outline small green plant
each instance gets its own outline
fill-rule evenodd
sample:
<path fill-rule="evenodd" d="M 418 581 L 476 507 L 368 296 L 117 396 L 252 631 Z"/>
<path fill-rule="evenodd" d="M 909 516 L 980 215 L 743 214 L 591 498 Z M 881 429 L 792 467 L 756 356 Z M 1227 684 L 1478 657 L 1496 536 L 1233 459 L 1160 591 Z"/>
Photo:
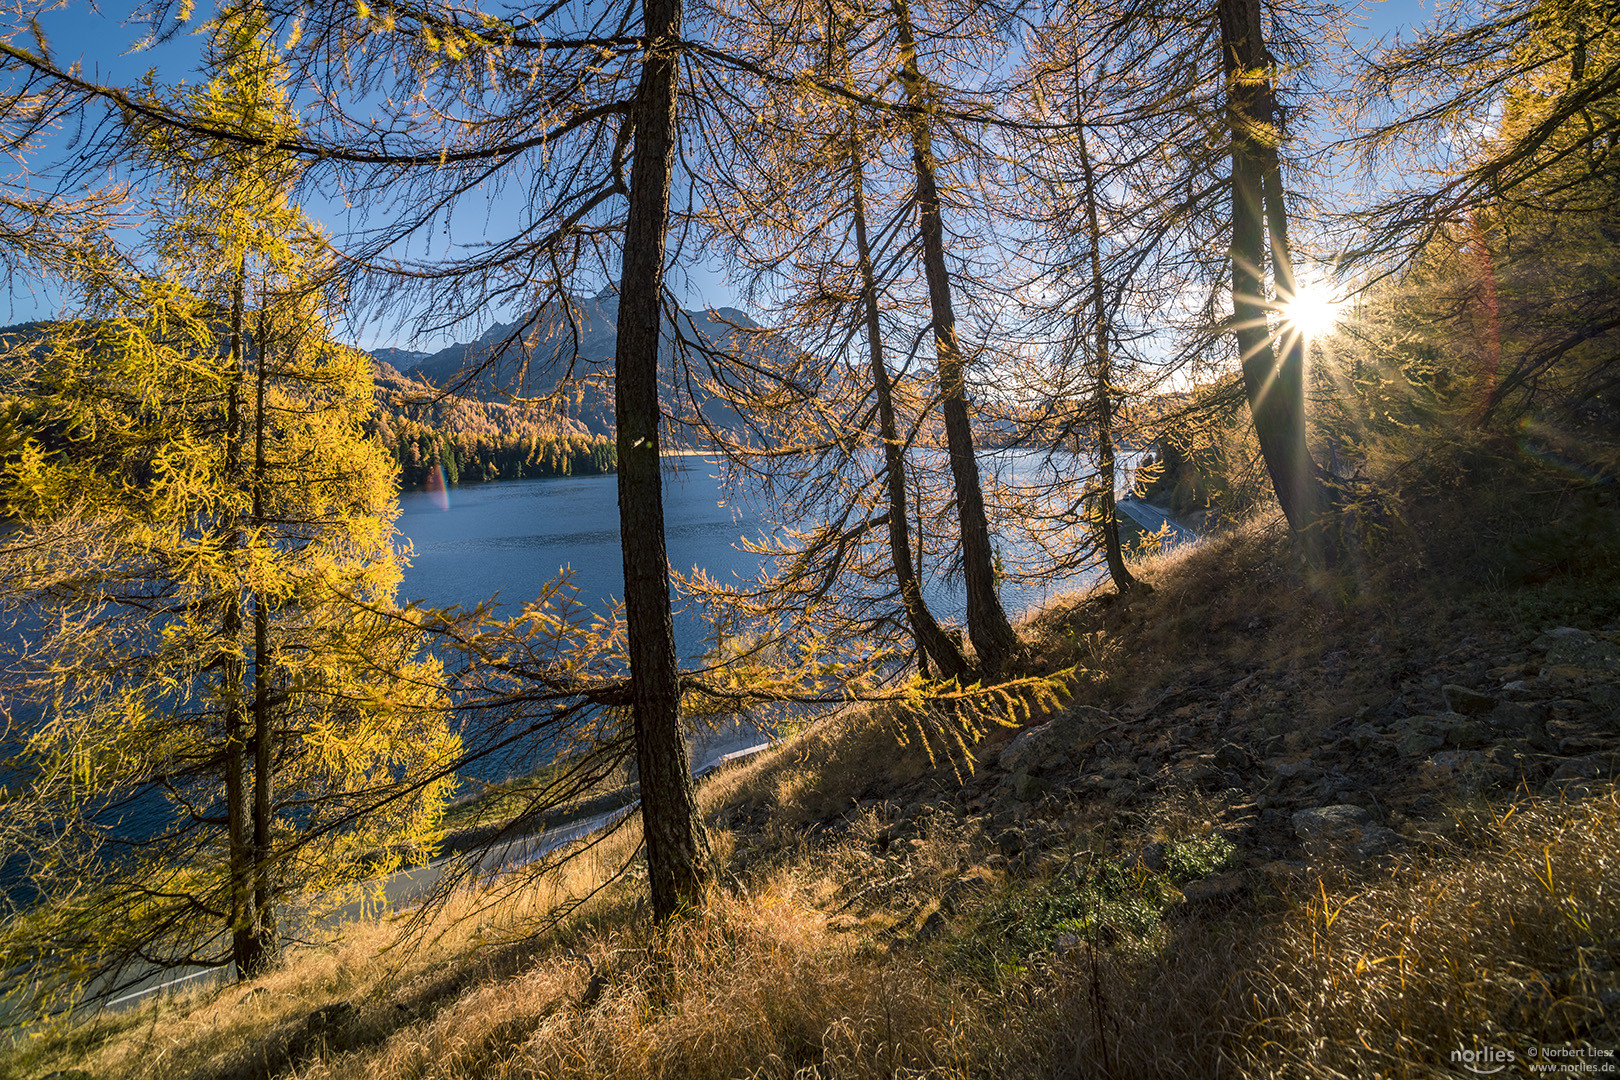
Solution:
<path fill-rule="evenodd" d="M 1164 852 L 1165 873 L 1178 886 L 1233 867 L 1236 861 L 1237 850 L 1234 844 L 1219 834 L 1212 833 L 1205 836 L 1169 845 Z"/>
<path fill-rule="evenodd" d="M 1154 937 L 1175 894 L 1162 876 L 1126 869 L 1116 862 L 1105 861 L 1073 874 L 1063 873 L 1042 881 L 1012 886 L 983 911 L 973 933 L 963 936 L 958 947 L 958 961 L 966 967 L 992 976 L 1010 966 L 1027 967 L 1030 959 L 1060 947 L 1066 938 L 1104 943 L 1141 943 Z"/>

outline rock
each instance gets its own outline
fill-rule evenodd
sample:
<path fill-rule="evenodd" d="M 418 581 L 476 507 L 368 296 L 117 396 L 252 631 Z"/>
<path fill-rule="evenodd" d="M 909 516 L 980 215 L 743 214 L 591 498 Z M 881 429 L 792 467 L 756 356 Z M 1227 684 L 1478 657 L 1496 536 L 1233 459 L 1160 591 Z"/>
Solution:
<path fill-rule="evenodd" d="M 300 1033 L 292 1041 L 288 1049 L 296 1059 L 311 1054 L 318 1054 L 331 1047 L 342 1048 L 344 1040 L 360 1014 L 358 1008 L 345 1000 L 316 1009 L 309 1014 Z"/>
<path fill-rule="evenodd" d="M 1466 749 L 1443 751 L 1432 756 L 1426 764 L 1431 779 L 1471 791 L 1501 783 L 1508 779 L 1509 771 L 1495 762 L 1480 750 Z"/>
<path fill-rule="evenodd" d="M 1308 841 L 1352 839 L 1365 827 L 1372 824 L 1372 814 L 1365 808 L 1352 805 L 1336 805 L 1302 810 L 1293 815 L 1291 821 L 1296 834 L 1300 839 Z"/>
<path fill-rule="evenodd" d="M 1442 722 L 1437 733 L 1443 736 L 1445 745 L 1460 749 L 1470 749 L 1484 746 L 1489 741 L 1481 725 L 1468 721 Z"/>
<path fill-rule="evenodd" d="M 310 1013 L 305 1022 L 305 1034 L 311 1037 L 320 1037 L 347 1026 L 357 1018 L 359 1009 L 345 1000 L 317 1009 Z"/>
<path fill-rule="evenodd" d="M 1535 709 L 1522 703 L 1501 700 L 1484 719 L 1492 726 L 1504 730 L 1528 734 L 1544 727 L 1545 718 Z"/>
<path fill-rule="evenodd" d="M 1604 763 L 1600 759 L 1593 757 L 1584 757 L 1566 761 L 1557 768 L 1550 779 L 1554 782 L 1568 780 L 1586 780 L 1597 779 L 1603 776 L 1605 771 Z"/>
<path fill-rule="evenodd" d="M 1531 643 L 1531 648 L 1539 651 L 1546 652 L 1565 642 L 1574 642 L 1585 643 L 1596 639 L 1588 632 L 1572 627 L 1565 626 L 1547 629 Z"/>
<path fill-rule="evenodd" d="M 1352 729 L 1346 737 L 1346 741 L 1357 750 L 1364 750 L 1370 747 L 1381 746 L 1386 743 L 1385 734 L 1370 724 L 1362 723 Z"/>
<path fill-rule="evenodd" d="M 1602 679 L 1605 673 L 1570 664 L 1559 664 L 1545 666 L 1536 681 L 1537 687 L 1543 692 L 1543 696 L 1554 696 L 1574 691 L 1589 690 L 1596 680 Z"/>
<path fill-rule="evenodd" d="M 1457 684 L 1445 684 L 1442 688 L 1442 695 L 1448 707 L 1452 712 L 1468 716 L 1482 715 L 1491 711 L 1497 703 L 1494 697 Z"/>
<path fill-rule="evenodd" d="M 1031 776 L 1028 772 L 1020 771 L 1009 777 L 1008 782 L 1016 799 L 1025 802 L 1034 802 L 1052 790 L 1051 785 L 1042 779 Z"/>
<path fill-rule="evenodd" d="M 1106 712 L 1089 706 L 1071 705 L 1045 723 L 1020 734 L 1001 751 L 999 765 L 1010 773 L 1030 770 L 1051 758 L 1066 752 L 1095 733 L 1112 719 Z"/>
<path fill-rule="evenodd" d="M 1213 764 L 1220 769 L 1246 769 L 1252 765 L 1252 757 L 1245 748 L 1235 743 L 1227 742 L 1220 746 L 1213 755 Z"/>
<path fill-rule="evenodd" d="M 1303 841 L 1344 851 L 1364 859 L 1383 854 L 1400 844 L 1400 837 L 1392 830 L 1373 824 L 1371 813 L 1363 807 L 1341 804 L 1299 811 L 1293 815 L 1292 822 L 1296 835 Z"/>
<path fill-rule="evenodd" d="M 1292 780 L 1296 780 L 1308 783 L 1317 779 L 1322 775 L 1320 770 L 1310 759 L 1299 761 L 1270 763 L 1270 769 L 1277 780 L 1285 783 Z"/>
<path fill-rule="evenodd" d="M 1486 764 L 1485 753 L 1475 750 L 1454 750 L 1437 753 L 1430 759 L 1430 763 L 1436 767 L 1451 772 L 1462 772 L 1470 769 L 1482 767 Z"/>
<path fill-rule="evenodd" d="M 1128 869 L 1140 868 L 1152 872 L 1163 871 L 1164 863 L 1165 844 L 1155 842 L 1146 844 L 1127 864 Z"/>
<path fill-rule="evenodd" d="M 1445 736 L 1431 716 L 1420 715 L 1408 718 L 1397 725 L 1397 744 L 1401 754 L 1410 757 L 1423 757 L 1445 745 Z"/>
<path fill-rule="evenodd" d="M 946 923 L 946 918 L 943 908 L 936 908 L 918 927 L 913 936 L 915 940 L 924 941 L 929 940 L 937 936 L 944 930 Z"/>
<path fill-rule="evenodd" d="M 1260 872 L 1271 881 L 1281 883 L 1287 883 L 1305 879 L 1308 875 L 1309 869 L 1305 863 L 1289 860 L 1273 860 L 1260 867 Z"/>
<path fill-rule="evenodd" d="M 1610 642 L 1597 638 L 1591 634 L 1575 628 L 1562 627 L 1547 631 L 1533 643 L 1534 647 L 1546 650 L 1546 667 L 1566 666 L 1591 671 L 1620 671 L 1620 649 Z"/>
<path fill-rule="evenodd" d="M 1620 729 L 1620 684 L 1605 682 L 1590 687 L 1586 694 L 1586 699 L 1594 709 L 1600 713 L 1605 726 Z"/>
<path fill-rule="evenodd" d="M 1597 794 L 1597 790 L 1589 780 L 1578 778 L 1570 778 L 1562 780 L 1550 780 L 1542 787 L 1541 792 L 1544 796 L 1569 802 L 1576 802 L 1592 798 Z"/>
<path fill-rule="evenodd" d="M 1183 885 L 1181 889 L 1185 902 L 1191 905 L 1213 905 L 1232 902 L 1247 894 L 1252 888 L 1248 875 L 1242 871 L 1231 871 L 1218 874 Z"/>
<path fill-rule="evenodd" d="M 941 895 L 940 905 L 941 909 L 953 912 L 966 902 L 985 896 L 990 890 L 990 883 L 980 876 L 969 874 L 955 878 L 947 884 Z"/>

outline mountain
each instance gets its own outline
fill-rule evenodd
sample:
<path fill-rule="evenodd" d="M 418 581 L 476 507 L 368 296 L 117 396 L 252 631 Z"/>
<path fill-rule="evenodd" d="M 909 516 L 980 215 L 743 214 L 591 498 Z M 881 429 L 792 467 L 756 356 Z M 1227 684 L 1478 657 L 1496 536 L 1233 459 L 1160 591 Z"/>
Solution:
<path fill-rule="evenodd" d="M 392 348 L 375 350 L 371 355 L 407 379 L 445 391 L 489 402 L 523 399 L 550 405 L 560 417 L 575 421 L 592 435 L 607 436 L 613 432 L 612 372 L 616 345 L 617 294 L 609 290 L 592 297 L 550 302 L 520 321 L 493 324 L 474 341 L 453 344 L 430 354 Z M 725 429 L 736 425 L 735 413 L 699 385 L 707 374 L 706 355 L 722 358 L 783 346 L 737 308 L 682 311 L 665 323 L 660 350 L 662 397 L 666 414 L 691 422 L 700 411 L 705 422 Z M 691 377 L 683 375 L 676 346 L 677 339 L 686 341 Z"/>

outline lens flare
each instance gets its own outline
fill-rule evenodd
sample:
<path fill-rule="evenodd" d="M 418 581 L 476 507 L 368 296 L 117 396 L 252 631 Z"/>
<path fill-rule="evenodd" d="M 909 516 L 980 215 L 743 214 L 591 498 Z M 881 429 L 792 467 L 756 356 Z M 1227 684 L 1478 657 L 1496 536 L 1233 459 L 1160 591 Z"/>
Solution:
<path fill-rule="evenodd" d="M 1301 286 L 1294 296 L 1282 305 L 1282 314 L 1287 324 L 1308 338 L 1318 338 L 1331 333 L 1340 318 L 1345 302 L 1337 299 L 1323 286 L 1306 284 Z"/>

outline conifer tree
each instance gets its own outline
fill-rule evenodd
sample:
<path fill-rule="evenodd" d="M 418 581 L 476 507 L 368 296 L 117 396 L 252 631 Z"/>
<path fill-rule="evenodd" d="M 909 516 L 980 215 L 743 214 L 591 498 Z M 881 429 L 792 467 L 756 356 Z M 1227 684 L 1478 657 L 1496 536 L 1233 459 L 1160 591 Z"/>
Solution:
<path fill-rule="evenodd" d="M 769 581 L 721 592 L 766 619 L 791 610 L 806 635 L 888 646 L 898 630 L 912 638 L 922 669 L 947 678 L 963 677 L 969 668 L 960 646 L 929 610 L 911 537 L 926 541 L 914 524 L 917 447 L 936 434 L 914 354 L 891 343 L 916 338 L 901 297 L 912 285 L 909 230 L 899 226 L 909 193 L 891 183 L 899 174 L 881 159 L 903 133 L 892 116 L 856 104 L 873 72 L 857 68 L 850 54 L 873 24 L 859 5 L 829 4 L 810 21 L 761 24 L 748 10 L 726 23 L 739 48 L 769 51 L 785 63 L 803 62 L 823 85 L 739 88 L 753 122 L 733 128 L 726 146 L 713 147 L 705 193 L 709 242 L 732 252 L 734 271 L 770 309 L 771 330 L 757 335 L 746 365 L 716 375 L 711 384 L 746 420 L 745 432 L 712 434 L 739 472 L 769 491 L 781 542 L 767 549 L 777 568 Z"/>
<path fill-rule="evenodd" d="M 923 264 L 927 281 L 936 353 L 940 403 L 954 488 L 967 598 L 968 633 L 983 669 L 992 676 L 1000 673 L 1018 643 L 998 596 L 995 563 L 969 416 L 965 378 L 966 361 L 958 332 L 951 278 L 946 259 L 944 232 L 931 118 L 937 106 L 934 86 L 923 74 L 908 0 L 894 0 L 893 8 L 900 65 L 898 74 L 906 100 Z"/>
<path fill-rule="evenodd" d="M 159 966 L 232 964 L 246 978 L 275 960 L 279 898 L 296 885 L 318 906 L 323 894 L 426 854 L 449 781 L 441 774 L 457 752 L 419 636 L 387 611 L 398 580 L 391 465 L 364 428 L 373 407 L 369 358 L 324 339 L 331 299 L 323 242 L 288 199 L 288 161 L 138 132 L 143 151 L 167 167 L 156 263 L 163 276 L 92 281 L 89 314 L 55 333 L 37 370 L 14 374 L 9 390 L 32 399 L 44 421 L 8 467 L 8 509 L 20 526 L 4 552 L 13 602 L 38 621 L 17 689 L 41 714 L 23 755 L 30 784 L 15 805 L 61 838 L 31 869 L 42 901 L 7 928 L 7 958 L 48 970 L 66 962 L 98 975 L 90 990 L 106 996 Z M 213 76 L 195 106 L 243 128 L 288 125 L 274 53 L 252 12 L 232 12 L 216 26 Z M 400 784 L 413 793 L 360 818 L 354 810 Z M 53 943 L 52 963 L 37 952 L 42 933 Z"/>

